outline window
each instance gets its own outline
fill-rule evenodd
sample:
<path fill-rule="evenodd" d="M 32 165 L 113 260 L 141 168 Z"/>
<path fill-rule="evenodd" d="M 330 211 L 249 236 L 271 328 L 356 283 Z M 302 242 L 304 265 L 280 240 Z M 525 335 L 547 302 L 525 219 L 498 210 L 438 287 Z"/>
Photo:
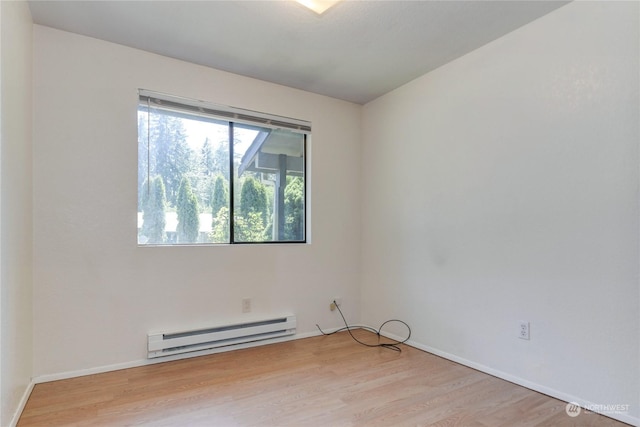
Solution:
<path fill-rule="evenodd" d="M 308 122 L 226 107 L 140 90 L 138 113 L 138 245 L 220 244 L 290 242 L 306 242 L 306 189 L 305 158 L 307 137 L 312 129 Z"/>

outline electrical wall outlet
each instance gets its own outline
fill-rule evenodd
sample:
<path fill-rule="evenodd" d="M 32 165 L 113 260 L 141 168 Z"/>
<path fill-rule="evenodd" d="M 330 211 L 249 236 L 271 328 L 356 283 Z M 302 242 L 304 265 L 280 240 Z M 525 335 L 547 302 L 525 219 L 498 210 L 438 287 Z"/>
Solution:
<path fill-rule="evenodd" d="M 333 298 L 330 304 L 330 309 L 331 311 L 335 311 L 338 305 L 339 308 L 340 307 L 342 306 L 342 298 Z"/>
<path fill-rule="evenodd" d="M 246 298 L 242 299 L 242 311 L 243 313 L 247 313 L 251 312 L 251 299 L 249 298 Z"/>
<path fill-rule="evenodd" d="M 529 322 L 524 321 L 520 321 L 519 324 L 519 333 L 518 338 L 526 340 L 530 340 L 530 326 Z"/>

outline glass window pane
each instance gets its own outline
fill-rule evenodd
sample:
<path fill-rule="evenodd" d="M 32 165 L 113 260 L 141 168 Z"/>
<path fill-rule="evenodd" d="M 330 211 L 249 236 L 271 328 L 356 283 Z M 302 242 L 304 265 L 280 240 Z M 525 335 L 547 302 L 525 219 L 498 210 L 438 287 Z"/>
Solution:
<path fill-rule="evenodd" d="M 234 130 L 234 242 L 304 241 L 305 202 L 304 157 L 305 144 L 304 135 L 287 130 L 265 128 L 236 124 Z"/>
<path fill-rule="evenodd" d="M 229 150 L 229 124 L 223 121 L 181 112 L 172 111 L 141 104 L 138 113 L 138 244 L 172 244 L 229 243 L 229 190 L 230 173 Z"/>

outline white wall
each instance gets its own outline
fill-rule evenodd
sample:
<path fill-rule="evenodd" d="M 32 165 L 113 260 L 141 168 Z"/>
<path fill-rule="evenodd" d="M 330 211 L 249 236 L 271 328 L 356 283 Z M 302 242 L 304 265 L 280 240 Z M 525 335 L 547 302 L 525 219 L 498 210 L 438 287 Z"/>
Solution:
<path fill-rule="evenodd" d="M 574 2 L 366 105 L 363 114 L 363 264 L 362 309 L 363 321 L 374 326 L 391 316 L 406 319 L 413 328 L 413 341 L 419 346 L 550 393 L 584 403 L 631 405 L 629 413 L 618 416 L 638 423 L 640 412 L 640 318 L 638 274 L 638 192 L 639 42 L 637 2 Z M 531 322 L 531 341 L 517 339 L 519 320 Z"/>
<path fill-rule="evenodd" d="M 32 269 L 31 134 L 32 20 L 26 2 L 11 2 L 1 1 L 0 6 L 1 23 L 0 40 L 0 99 L 0 184 L 1 188 L 0 219 L 0 401 L 0 425 L 6 426 L 10 424 L 25 397 L 31 380 L 32 363 L 32 316 L 31 301 Z"/>
<path fill-rule="evenodd" d="M 150 331 L 198 327 L 265 314 L 296 313 L 300 333 L 315 333 L 316 322 L 328 328 L 339 326 L 339 317 L 327 307 L 332 297 L 343 296 L 346 312 L 359 320 L 360 235 L 358 190 L 360 186 L 360 106 L 163 57 L 125 47 L 36 25 L 34 31 L 34 375 L 38 378 L 146 359 L 146 334 Z M 136 116 L 138 87 L 248 109 L 312 121 L 311 174 L 312 244 L 144 248 L 136 245 L 137 120 Z M 241 298 L 253 298 L 253 313 L 241 314 Z"/>

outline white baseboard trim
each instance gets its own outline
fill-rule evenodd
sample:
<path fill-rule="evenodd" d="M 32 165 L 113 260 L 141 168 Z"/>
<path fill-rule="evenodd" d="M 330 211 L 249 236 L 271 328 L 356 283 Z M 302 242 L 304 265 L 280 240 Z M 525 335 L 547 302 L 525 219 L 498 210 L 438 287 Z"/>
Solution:
<path fill-rule="evenodd" d="M 558 399 L 567 402 L 576 403 L 583 408 L 610 418 L 635 426 L 640 426 L 640 418 L 623 413 L 604 412 L 597 409 L 603 405 L 598 405 L 581 398 L 523 379 L 501 371 L 457 356 L 417 342 L 409 339 L 405 344 L 410 346 L 460 364 L 499 378 L 524 387 Z M 386 337 L 398 341 L 405 339 L 403 338 L 386 332 L 381 334 Z"/>
<path fill-rule="evenodd" d="M 33 378 L 32 383 L 36 384 L 91 375 L 155 364 L 195 357 L 254 347 L 307 338 L 315 336 L 321 335 L 321 331 L 314 331 L 285 337 L 277 338 L 267 341 L 241 344 L 230 347 L 223 347 L 180 354 L 158 358 L 150 359 L 142 359 L 126 362 L 96 367 L 37 376 Z M 338 327 L 324 331 L 329 333 L 339 329 Z"/>
<path fill-rule="evenodd" d="M 35 384 L 32 379 L 28 385 L 23 394 L 11 420 L 9 426 L 12 427 L 16 427 L 24 409 L 33 389 Z"/>

